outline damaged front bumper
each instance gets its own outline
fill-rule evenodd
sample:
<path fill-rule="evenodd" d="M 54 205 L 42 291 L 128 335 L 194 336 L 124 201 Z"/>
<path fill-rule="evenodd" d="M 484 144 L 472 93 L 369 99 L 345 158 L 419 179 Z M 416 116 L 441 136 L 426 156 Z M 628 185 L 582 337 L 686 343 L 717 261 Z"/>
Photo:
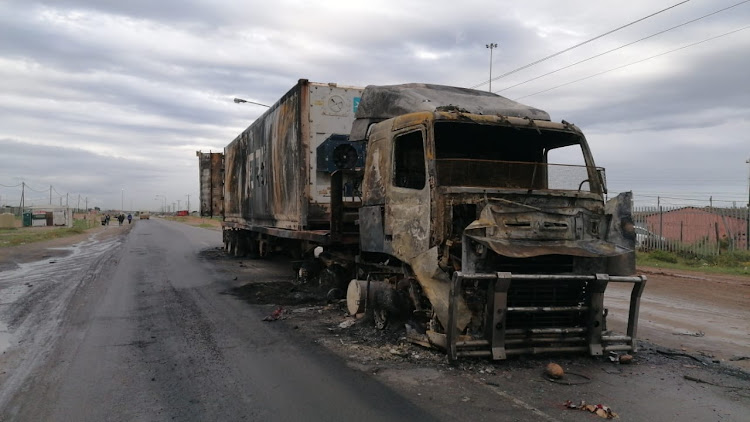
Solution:
<path fill-rule="evenodd" d="M 461 357 L 489 357 L 495 360 L 501 360 L 512 354 L 534 354 L 550 352 L 587 352 L 591 355 L 600 355 L 604 352 L 615 351 L 637 351 L 636 337 L 640 298 L 647 280 L 645 276 L 611 276 L 606 274 L 586 275 L 568 275 L 515 274 L 507 272 L 487 273 L 463 273 L 459 271 L 454 273 L 451 281 L 446 332 L 441 334 L 430 331 L 421 336 L 412 333 L 411 340 L 445 349 L 451 362 Z M 546 285 L 557 285 L 566 283 L 578 283 L 586 287 L 586 302 L 571 306 L 515 306 L 508 301 L 509 293 L 515 288 L 523 290 L 535 284 Z M 633 284 L 630 301 L 627 335 L 619 336 L 605 334 L 604 293 L 609 282 Z M 458 329 L 459 305 L 462 301 L 461 293 L 466 283 L 476 286 L 481 284 L 487 295 L 485 304 L 486 308 L 483 333 L 471 335 L 460 334 Z M 549 321 L 578 321 L 582 323 L 565 326 L 552 326 Z M 548 323 L 537 326 L 532 322 L 535 318 Z"/>

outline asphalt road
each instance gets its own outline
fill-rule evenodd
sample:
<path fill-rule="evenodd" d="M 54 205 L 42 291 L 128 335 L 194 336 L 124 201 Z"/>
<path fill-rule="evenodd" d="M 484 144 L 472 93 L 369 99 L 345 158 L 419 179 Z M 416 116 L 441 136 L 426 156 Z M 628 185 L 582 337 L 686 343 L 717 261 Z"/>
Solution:
<path fill-rule="evenodd" d="M 261 321 L 275 305 L 259 305 L 227 293 L 247 284 L 290 280 L 290 266 L 283 260 L 251 260 L 231 258 L 216 252 L 221 233 L 154 218 L 131 225 L 100 227 L 74 240 L 38 247 L 0 248 L 0 421 L 256 421 L 398 421 L 450 420 L 491 421 L 574 421 L 599 419 L 584 412 L 566 410 L 565 400 L 610 405 L 624 420 L 745 421 L 750 410 L 750 378 L 724 365 L 710 363 L 705 355 L 684 353 L 685 347 L 667 350 L 657 345 L 678 338 L 672 332 L 694 326 L 669 325 L 678 309 L 672 306 L 666 328 L 651 324 L 650 316 L 641 325 L 655 344 L 644 344 L 632 365 L 619 365 L 586 356 L 521 357 L 504 361 L 467 360 L 449 367 L 441 353 L 406 344 L 382 344 L 371 329 L 340 329 L 343 313 L 305 304 L 287 307 L 287 319 L 270 323 Z M 709 282 L 692 278 L 670 282 L 654 276 L 643 297 L 642 315 L 657 315 L 655 305 L 682 301 L 691 281 Z M 715 292 L 692 295 L 690 302 L 715 304 L 711 306 L 688 307 L 680 323 L 693 319 L 714 320 L 717 292 L 736 298 L 735 312 L 741 315 L 748 297 L 726 291 L 729 280 L 722 279 Z M 541 376 L 548 359 L 555 359 L 573 379 L 571 384 L 550 382 Z M 725 331 L 709 324 L 698 340 L 725 347 Z M 610 315 L 615 323 L 619 308 L 614 306 Z M 619 292 L 609 299 L 616 306 Z M 746 289 L 743 279 L 736 288 Z M 394 345 L 403 352 L 392 354 Z"/>
<path fill-rule="evenodd" d="M 0 420 L 41 421 L 232 421 L 237 420 L 260 421 L 338 420 L 361 421 L 432 420 L 432 416 L 365 373 L 347 367 L 343 361 L 306 340 L 295 341 L 294 333 L 267 326 L 258 310 L 225 293 L 229 283 L 198 257 L 199 250 L 220 246 L 220 233 L 153 218 L 137 222 L 127 236 L 114 236 L 105 241 L 94 239 L 77 247 L 70 256 L 36 263 L 0 273 L 0 315 L 8 327 L 0 326 L 0 365 Z"/>

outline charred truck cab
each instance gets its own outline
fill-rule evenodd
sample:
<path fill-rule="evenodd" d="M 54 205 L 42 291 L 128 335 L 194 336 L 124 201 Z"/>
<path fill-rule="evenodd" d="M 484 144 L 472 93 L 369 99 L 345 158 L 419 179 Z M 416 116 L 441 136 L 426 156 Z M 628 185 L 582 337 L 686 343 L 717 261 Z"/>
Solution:
<path fill-rule="evenodd" d="M 631 194 L 626 192 L 605 203 L 606 183 L 604 170 L 596 166 L 583 133 L 573 124 L 551 122 L 548 113 L 484 91 L 425 84 L 344 88 L 301 81 L 225 149 L 221 177 L 223 181 L 224 240 L 227 250 L 238 255 L 283 249 L 316 258 L 319 283 L 345 288 L 349 313 L 370 315 L 378 328 L 404 321 L 410 341 L 444 349 L 451 361 L 463 356 L 483 356 L 498 360 L 514 354 L 569 351 L 599 355 L 607 351 L 635 351 L 639 300 L 647 279 L 635 275 L 634 235 Z M 627 333 L 617 336 L 606 330 L 604 293 L 608 283 L 633 283 Z M 300 282 L 309 282 L 311 275 L 301 268 Z M 324 253 L 311 253 L 316 246 L 323 246 Z"/>
<path fill-rule="evenodd" d="M 500 360 L 511 354 L 551 351 L 586 351 L 596 356 L 610 350 L 634 350 L 638 305 L 646 278 L 634 276 L 635 266 L 630 194 L 622 194 L 605 206 L 605 170 L 596 167 L 584 134 L 570 123 L 551 123 L 546 113 L 491 94 L 457 88 L 413 84 L 393 87 L 367 87 L 358 116 L 395 116 L 376 123 L 365 118 L 355 121 L 352 138 L 367 124 L 367 159 L 363 174 L 362 206 L 359 212 L 361 263 L 388 262 L 363 271 L 369 279 L 352 281 L 349 291 L 350 311 L 362 311 L 360 303 L 370 303 L 378 325 L 384 325 L 390 313 L 403 314 L 393 304 L 407 302 L 413 315 L 408 335 L 413 342 L 445 348 L 451 360 L 461 356 L 487 356 Z M 608 282 L 634 283 L 627 336 L 605 335 L 603 294 Z M 381 293 L 387 288 L 403 290 L 404 301 Z M 426 105 L 433 110 L 402 114 L 404 108 L 420 109 Z M 366 292 L 382 292 L 369 299 Z"/>

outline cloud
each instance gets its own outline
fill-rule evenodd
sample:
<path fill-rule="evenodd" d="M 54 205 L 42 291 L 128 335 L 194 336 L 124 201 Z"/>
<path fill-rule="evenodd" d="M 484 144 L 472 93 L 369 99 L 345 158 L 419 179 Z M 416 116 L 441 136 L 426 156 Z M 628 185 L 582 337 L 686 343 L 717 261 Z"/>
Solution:
<path fill-rule="evenodd" d="M 265 110 L 262 106 L 232 103 L 234 96 L 271 105 L 300 78 L 357 86 L 419 82 L 472 86 L 489 79 L 489 53 L 484 44 L 494 42 L 492 70 L 495 77 L 668 6 L 637 0 L 620 5 L 582 1 L 564 2 L 549 0 L 529 3 L 468 0 L 458 4 L 422 1 L 350 2 L 313 3 L 297 0 L 246 3 L 227 0 L 208 1 L 8 0 L 0 3 L 0 137 L 4 151 L 15 151 L 0 157 L 0 185 L 21 177 L 99 198 L 107 207 L 120 207 L 122 184 L 142 206 L 157 208 L 156 193 L 177 199 L 197 194 L 197 149 L 219 151 Z M 651 180 L 648 189 L 685 190 L 671 181 L 691 179 L 689 175 L 721 172 L 721 180 L 745 180 L 744 160 L 750 152 L 740 141 L 746 133 L 750 95 L 745 74 L 749 64 L 749 30 L 523 99 L 527 103 L 549 111 L 555 120 L 566 119 L 584 128 L 600 163 L 611 170 L 610 181 L 618 186 L 641 185 L 631 174 Z M 514 99 L 715 36 L 747 24 L 750 5 L 743 5 L 638 44 L 501 93 Z M 731 0 L 688 3 L 493 83 L 493 90 L 512 85 L 735 3 Z M 746 191 L 734 185 L 727 197 L 741 197 Z"/>

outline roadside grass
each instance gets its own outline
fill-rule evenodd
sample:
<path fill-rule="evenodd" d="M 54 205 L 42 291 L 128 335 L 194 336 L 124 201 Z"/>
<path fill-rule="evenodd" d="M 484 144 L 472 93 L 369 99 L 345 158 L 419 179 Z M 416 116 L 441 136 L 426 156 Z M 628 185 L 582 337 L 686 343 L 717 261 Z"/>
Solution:
<path fill-rule="evenodd" d="M 727 251 L 715 256 L 699 256 L 682 253 L 676 253 L 658 250 L 647 252 L 637 252 L 637 265 L 661 268 L 714 273 L 736 275 L 745 275 L 750 276 L 750 251 Z"/>
<path fill-rule="evenodd" d="M 88 228 L 95 227 L 86 220 L 75 220 L 73 227 L 67 228 L 40 228 L 30 227 L 10 228 L 0 229 L 0 248 L 8 247 L 60 238 L 84 233 Z"/>

